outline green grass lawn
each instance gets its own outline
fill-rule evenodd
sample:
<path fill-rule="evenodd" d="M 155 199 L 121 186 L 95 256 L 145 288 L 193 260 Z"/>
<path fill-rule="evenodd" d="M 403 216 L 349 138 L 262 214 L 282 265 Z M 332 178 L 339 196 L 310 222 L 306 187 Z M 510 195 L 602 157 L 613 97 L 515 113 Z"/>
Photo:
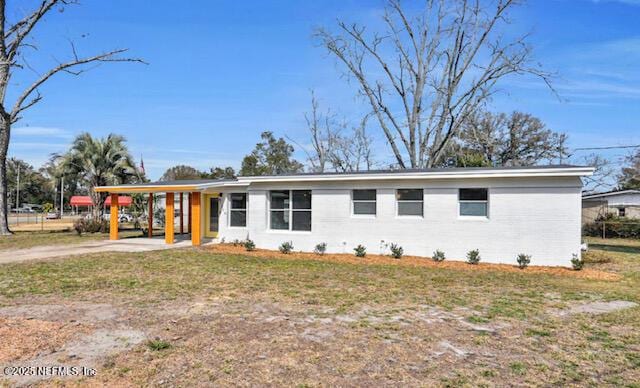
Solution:
<path fill-rule="evenodd" d="M 90 233 L 79 236 L 75 231 L 69 230 L 57 230 L 53 231 L 38 231 L 34 232 L 30 231 L 15 231 L 13 235 L 0 237 L 0 250 L 19 249 L 48 245 L 63 245 L 80 244 L 84 242 L 91 241 L 105 240 L 109 238 L 108 233 Z M 124 238 L 136 236 L 140 236 L 142 232 L 131 230 L 122 230 L 119 237 Z"/>
<path fill-rule="evenodd" d="M 315 385 L 322 382 L 374 384 L 509 385 L 617 384 L 632 386 L 640 374 L 640 307 L 605 314 L 558 317 L 553 311 L 589 301 L 622 300 L 640 302 L 640 241 L 589 239 L 592 250 L 586 255 L 587 267 L 620 273 L 623 280 L 612 282 L 519 272 L 477 271 L 382 265 L 359 265 L 311 260 L 260 259 L 236 255 L 222 255 L 200 248 L 129 254 L 121 253 L 87 255 L 63 260 L 2 265 L 0 273 L 0 304 L 64 302 L 107 301 L 127 309 L 136 318 L 131 321 L 151 332 L 163 335 L 167 329 L 178 339 L 158 357 L 155 372 L 131 372 L 146 365 L 149 349 L 114 359 L 103 375 L 106 383 L 122 378 L 136 384 L 154 384 L 162 369 L 186 358 L 194 362 L 213 382 L 233 384 L 244 381 Z M 314 362 L 308 365 L 290 352 L 303 345 L 306 331 L 267 324 L 256 319 L 255 305 L 275 306 L 292 317 L 326 316 L 337 336 L 315 345 Z M 218 313 L 207 320 L 185 313 L 179 316 L 184 327 L 168 329 L 160 311 L 196 303 L 215 304 Z M 428 351 L 444 339 L 477 350 L 466 359 L 446 356 L 425 362 Z M 426 323 L 420 305 L 457 316 L 436 324 Z M 497 334 L 464 331 L 457 320 L 500 328 Z M 262 347 L 272 365 L 264 371 L 250 353 Z M 226 362 L 203 355 L 205 344 L 216 349 L 227 349 Z M 173 378 L 174 384 L 185 385 L 199 381 L 197 374 L 184 373 Z M 279 350 L 294 358 L 301 366 L 286 368 Z M 243 335 L 272 332 L 275 337 L 243 339 Z M 336 367 L 351 376 L 353 380 L 336 379 Z M 79 238 L 65 233 L 58 236 L 62 244 Z M 375 364 L 385 368 L 386 373 L 370 375 Z M 342 327 L 335 322 L 342 316 L 352 317 Z M 318 362 L 334 368 L 313 369 Z M 285 338 L 289 345 L 280 348 L 278 343 Z M 362 318 L 362 314 L 375 315 L 376 319 Z M 235 330 L 224 330 L 233 323 Z"/>

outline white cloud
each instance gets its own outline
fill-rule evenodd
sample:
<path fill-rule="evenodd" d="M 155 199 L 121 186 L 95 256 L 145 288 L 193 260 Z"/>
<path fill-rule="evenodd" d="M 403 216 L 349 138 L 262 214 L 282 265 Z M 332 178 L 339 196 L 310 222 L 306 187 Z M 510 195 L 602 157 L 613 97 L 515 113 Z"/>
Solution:
<path fill-rule="evenodd" d="M 51 137 L 65 139 L 71 139 L 73 136 L 71 132 L 67 130 L 59 128 L 49 127 L 41 127 L 35 126 L 33 127 L 22 127 L 12 128 L 12 134 L 18 136 L 30 136 Z"/>

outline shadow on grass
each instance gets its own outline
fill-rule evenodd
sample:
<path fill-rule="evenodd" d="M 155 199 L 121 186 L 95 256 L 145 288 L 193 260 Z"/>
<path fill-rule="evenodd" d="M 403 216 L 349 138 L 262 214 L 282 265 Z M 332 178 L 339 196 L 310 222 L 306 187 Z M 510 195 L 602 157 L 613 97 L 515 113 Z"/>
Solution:
<path fill-rule="evenodd" d="M 622 245 L 602 244 L 592 243 L 588 245 L 590 249 L 596 249 L 606 251 L 625 253 L 632 254 L 640 254 L 640 247 L 628 246 Z"/>

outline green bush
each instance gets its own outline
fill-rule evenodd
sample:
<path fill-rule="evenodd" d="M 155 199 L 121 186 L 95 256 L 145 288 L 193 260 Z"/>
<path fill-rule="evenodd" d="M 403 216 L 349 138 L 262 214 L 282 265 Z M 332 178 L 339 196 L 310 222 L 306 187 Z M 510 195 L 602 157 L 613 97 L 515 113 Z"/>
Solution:
<path fill-rule="evenodd" d="M 518 254 L 517 259 L 518 266 L 520 269 L 524 269 L 530 264 L 531 260 L 531 257 L 532 256 L 521 253 L 522 254 Z"/>
<path fill-rule="evenodd" d="M 472 250 L 467 253 L 467 263 L 475 265 L 479 263 L 481 259 L 478 248 L 474 250 Z"/>
<path fill-rule="evenodd" d="M 324 255 L 326 251 L 327 245 L 327 243 L 323 242 L 317 244 L 314 249 L 314 253 L 315 253 L 319 255 Z"/>
<path fill-rule="evenodd" d="M 404 251 L 402 247 L 397 244 L 393 243 L 390 245 L 391 256 L 396 259 L 400 259 L 403 255 Z"/>
<path fill-rule="evenodd" d="M 283 242 L 279 247 L 279 251 L 284 254 L 290 254 L 293 249 L 293 247 L 292 242 L 288 241 L 290 242 Z"/>
<path fill-rule="evenodd" d="M 107 233 L 109 230 L 109 221 L 97 218 L 92 218 L 88 219 L 82 218 L 74 221 L 73 227 L 76 232 L 80 235 L 84 233 Z"/>
<path fill-rule="evenodd" d="M 362 246 L 364 245 L 359 244 L 358 246 L 354 248 L 355 254 L 358 257 L 365 257 L 366 255 L 366 247 Z"/>
<path fill-rule="evenodd" d="M 444 261 L 446 257 L 444 252 L 440 250 L 436 250 L 433 254 L 432 256 L 432 260 L 438 262 Z"/>
<path fill-rule="evenodd" d="M 638 219 L 616 216 L 612 214 L 608 214 L 604 218 L 600 219 L 596 222 L 587 224 L 583 226 L 583 234 L 587 236 L 599 237 L 603 237 L 603 223 L 604 221 L 605 238 L 640 238 L 640 220 Z"/>
<path fill-rule="evenodd" d="M 571 260 L 571 263 L 574 270 L 578 271 L 583 269 L 584 265 L 584 260 L 581 258 L 576 254 L 574 254 Z"/>
<path fill-rule="evenodd" d="M 250 239 L 246 239 L 243 244 L 246 251 L 254 251 L 256 247 L 254 242 Z"/>

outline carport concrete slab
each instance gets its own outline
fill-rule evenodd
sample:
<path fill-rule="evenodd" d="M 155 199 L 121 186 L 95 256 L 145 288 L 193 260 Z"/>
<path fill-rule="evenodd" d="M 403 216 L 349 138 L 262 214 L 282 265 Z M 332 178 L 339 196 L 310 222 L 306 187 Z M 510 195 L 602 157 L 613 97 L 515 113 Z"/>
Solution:
<path fill-rule="evenodd" d="M 140 252 L 191 247 L 191 240 L 187 238 L 177 239 L 175 243 L 170 245 L 166 244 L 163 237 L 151 238 L 139 237 L 141 238 L 129 238 L 111 241 L 110 240 L 90 242 L 74 245 L 61 245 L 41 246 L 23 249 L 0 251 L 0 264 L 54 258 L 65 256 L 70 256 L 104 252 Z M 210 244 L 214 242 L 207 242 L 204 244 Z"/>

